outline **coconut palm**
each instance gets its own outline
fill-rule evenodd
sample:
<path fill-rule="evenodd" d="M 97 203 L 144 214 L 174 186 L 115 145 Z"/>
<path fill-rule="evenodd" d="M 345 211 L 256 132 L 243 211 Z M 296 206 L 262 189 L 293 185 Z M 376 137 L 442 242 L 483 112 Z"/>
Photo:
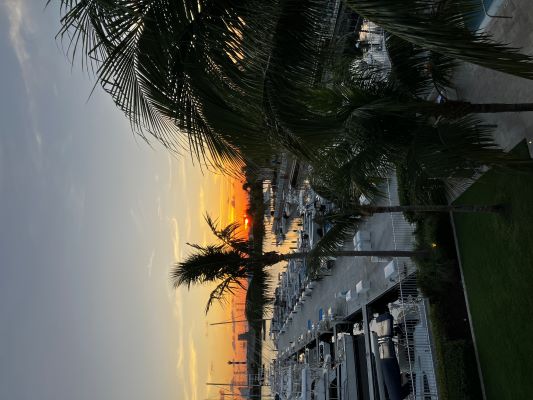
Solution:
<path fill-rule="evenodd" d="M 451 78 L 456 62 L 451 58 L 409 43 L 394 35 L 387 35 L 386 44 L 391 63 L 391 70 L 381 70 L 375 67 L 360 63 L 354 68 L 339 74 L 340 78 L 331 85 L 325 85 L 310 93 L 306 101 L 312 107 L 323 107 L 323 113 L 328 115 L 332 113 L 344 119 L 358 115 L 362 117 L 373 112 L 385 112 L 390 114 L 413 113 L 422 114 L 426 116 L 456 118 L 473 114 L 533 111 L 533 103 L 474 103 L 447 99 L 444 93 L 446 88 L 451 86 Z M 433 89 L 444 98 L 439 102 L 427 98 Z"/>
<path fill-rule="evenodd" d="M 328 84 L 312 89 L 291 107 L 287 105 L 286 110 L 294 116 L 287 124 L 293 132 L 301 141 L 320 149 L 314 153 L 315 177 L 314 188 L 325 190 L 329 181 L 344 181 L 344 185 L 334 184 L 334 188 L 343 188 L 334 195 L 339 198 L 341 193 L 356 190 L 370 196 L 376 195 L 376 183 L 388 176 L 399 163 L 408 163 L 410 172 L 417 175 L 421 169 L 432 178 L 470 178 L 484 165 L 501 165 L 522 167 L 531 161 L 518 160 L 504 153 L 493 140 L 492 130 L 472 115 L 481 112 L 504 112 L 533 109 L 533 104 L 473 104 L 466 102 L 448 100 L 445 96 L 446 88 L 451 87 L 451 78 L 456 62 L 451 58 L 416 46 L 394 35 L 388 35 L 386 43 L 391 62 L 391 70 L 382 70 L 359 62 L 354 69 L 354 62 Z M 441 94 L 443 101 L 439 103 L 427 99 L 432 91 Z M 332 198 L 331 194 L 324 197 Z"/>
<path fill-rule="evenodd" d="M 445 94 L 455 62 L 449 58 L 421 48 L 394 36 L 389 36 L 387 43 L 391 61 L 391 70 L 382 70 L 360 63 L 355 70 L 347 71 L 330 85 L 310 91 L 307 110 L 302 123 L 297 120 L 292 129 L 306 141 L 313 141 L 318 148 L 311 178 L 312 186 L 325 197 L 342 206 L 343 202 L 352 200 L 362 194 L 370 198 L 379 195 L 379 183 L 388 176 L 400 165 L 404 166 L 406 174 L 414 179 L 422 172 L 430 178 L 448 179 L 452 178 L 467 179 L 475 175 L 483 165 L 516 168 L 530 168 L 532 160 L 522 160 L 506 153 L 494 142 L 491 128 L 472 115 L 483 108 L 509 112 L 508 104 L 488 106 L 447 100 L 441 104 L 427 100 L 430 91 Z"/>
<path fill-rule="evenodd" d="M 380 183 L 393 174 L 400 164 L 404 171 L 404 176 L 410 180 L 416 180 L 422 171 L 428 178 L 448 180 L 452 178 L 462 180 L 472 178 L 485 165 L 503 168 L 511 167 L 515 169 L 531 168 L 531 160 L 522 160 L 503 152 L 492 140 L 492 133 L 489 128 L 478 125 L 478 121 L 469 117 L 456 120 L 441 119 L 437 121 L 414 114 L 391 115 L 376 113 L 354 121 L 350 120 L 341 140 L 331 137 L 329 147 L 322 149 L 318 163 L 313 165 L 310 180 L 311 186 L 320 194 L 341 207 L 349 207 L 361 194 L 370 199 L 382 194 Z"/>
<path fill-rule="evenodd" d="M 322 13 L 326 0 L 309 0 L 305 2 L 290 0 L 266 2 L 259 0 L 232 1 L 157 0 L 132 2 L 125 0 L 60 0 L 62 27 L 58 36 L 66 42 L 67 50 L 72 58 L 81 55 L 83 66 L 95 73 L 99 82 L 129 118 L 135 131 L 147 139 L 146 133 L 152 134 L 168 148 L 177 152 L 185 148 L 201 160 L 219 166 L 239 167 L 248 153 L 271 154 L 275 146 L 288 145 L 296 152 L 300 146 L 276 122 L 276 105 L 272 104 L 279 96 L 276 90 L 284 87 L 277 79 L 286 75 L 285 82 L 299 81 L 295 76 L 313 75 L 300 72 L 303 64 L 288 65 L 285 57 L 287 46 L 276 52 L 272 50 L 277 31 L 279 44 L 287 40 L 278 36 L 293 32 L 292 57 L 300 63 L 315 57 L 316 39 L 323 33 L 316 20 Z M 260 139 L 262 146 L 254 146 Z"/>
<path fill-rule="evenodd" d="M 237 236 L 237 232 L 240 227 L 236 222 L 219 229 L 216 222 L 207 215 L 206 220 L 211 230 L 219 240 L 220 244 L 202 246 L 194 244 L 189 245 L 197 252 L 191 254 L 171 268 L 170 279 L 173 287 L 185 286 L 189 288 L 193 285 L 211 283 L 218 283 L 210 295 L 206 308 L 207 313 L 215 301 L 224 302 L 227 294 L 244 287 L 242 280 L 252 276 L 254 271 L 285 261 L 293 259 L 304 259 L 309 256 L 307 252 L 299 252 L 282 254 L 277 252 L 266 252 L 259 254 L 245 241 Z M 336 257 L 361 256 L 396 257 L 412 257 L 426 254 L 421 251 L 399 251 L 393 250 L 359 251 L 337 250 L 327 254 Z M 341 224 L 333 226 L 332 230 L 338 230 Z"/>
<path fill-rule="evenodd" d="M 267 3 L 257 0 L 235 2 L 230 0 L 197 2 L 192 0 L 170 1 L 166 0 L 148 1 L 61 0 L 62 28 L 59 34 L 66 41 L 72 57 L 81 54 L 83 65 L 96 73 L 98 80 L 131 121 L 134 129 L 141 134 L 150 133 L 172 150 L 188 149 L 199 159 L 209 156 L 212 163 L 219 165 L 241 161 L 237 146 L 247 146 L 249 134 L 263 129 L 260 111 L 255 102 L 245 101 L 262 94 L 261 82 L 254 76 L 263 73 L 262 69 L 270 51 L 263 38 L 260 44 L 255 41 L 263 35 L 267 38 L 274 25 L 268 18 L 275 10 Z"/>
<path fill-rule="evenodd" d="M 354 216 L 367 217 L 377 214 L 384 213 L 403 213 L 407 212 L 430 213 L 447 213 L 451 212 L 456 213 L 498 213 L 502 211 L 502 204 L 490 205 L 473 205 L 457 204 L 435 205 L 392 205 L 388 206 L 376 205 L 364 205 L 354 202 L 351 208 L 344 208 L 339 211 L 338 217 Z"/>
<path fill-rule="evenodd" d="M 293 114 L 286 106 L 301 97 L 301 92 L 320 79 L 321 48 L 325 45 L 324 11 L 328 0 L 277 0 L 266 2 L 259 0 L 232 1 L 157 0 L 132 2 L 127 0 L 59 0 L 62 15 L 60 36 L 67 42 L 67 49 L 72 57 L 81 54 L 83 66 L 95 73 L 100 83 L 129 118 L 135 131 L 148 139 L 150 133 L 174 152 L 185 148 L 203 161 L 219 167 L 238 167 L 250 153 L 270 154 L 281 145 L 300 155 L 312 158 L 300 136 L 293 135 L 293 125 L 301 126 L 307 122 L 304 116 L 293 122 Z M 377 16 L 385 28 L 409 40 L 424 44 L 437 51 L 448 49 L 451 56 L 487 64 L 488 59 L 500 69 L 525 75 L 524 68 L 529 68 L 528 60 L 478 35 L 468 35 L 456 26 L 459 22 L 449 25 L 450 17 L 441 21 L 443 6 L 433 13 L 420 11 L 435 8 L 432 1 L 411 0 L 401 4 L 391 14 L 388 0 L 364 0 L 352 5 L 364 15 Z M 418 7 L 409 26 L 404 14 L 414 6 Z M 426 13 L 432 24 L 423 24 Z M 411 35 L 406 27 L 414 27 Z M 456 40 L 457 32 L 461 32 L 460 40 Z"/>

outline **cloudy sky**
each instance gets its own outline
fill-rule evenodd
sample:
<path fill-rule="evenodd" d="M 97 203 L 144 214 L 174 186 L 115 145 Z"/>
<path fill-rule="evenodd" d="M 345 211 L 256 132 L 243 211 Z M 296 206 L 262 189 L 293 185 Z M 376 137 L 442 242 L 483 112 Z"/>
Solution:
<path fill-rule="evenodd" d="M 210 241 L 200 217 L 207 210 L 225 222 L 237 217 L 241 211 L 233 209 L 232 202 L 240 184 L 212 174 L 202 174 L 188 159 L 171 157 L 156 144 L 151 148 L 133 136 L 127 121 L 102 91 L 97 89 L 89 99 L 93 81 L 82 72 L 79 64 L 70 66 L 54 36 L 59 27 L 57 6 L 53 4 L 45 10 L 42 2 L 31 0 L 0 0 L 0 285 L 0 399 L 114 399 L 202 399 L 215 393 L 208 393 L 204 382 L 209 379 L 224 380 L 229 372 L 224 365 L 232 355 L 229 327 L 208 328 L 208 322 L 226 318 L 229 312 L 217 309 L 206 319 L 203 314 L 208 287 L 192 292 L 170 290 L 167 278 L 168 266 L 188 252 L 184 243 Z"/>

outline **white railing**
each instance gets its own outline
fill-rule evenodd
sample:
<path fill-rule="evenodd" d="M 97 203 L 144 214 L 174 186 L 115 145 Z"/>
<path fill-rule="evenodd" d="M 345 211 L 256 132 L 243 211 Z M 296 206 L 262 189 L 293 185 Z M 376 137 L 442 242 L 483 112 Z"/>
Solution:
<path fill-rule="evenodd" d="M 396 272 L 398 285 L 398 313 L 403 317 L 398 321 L 403 331 L 402 339 L 398 341 L 398 356 L 401 361 L 400 366 L 401 371 L 409 374 L 412 390 L 408 398 L 415 400 L 438 400 L 438 396 L 433 349 L 430 336 L 426 304 L 417 287 L 416 279 L 408 279 L 416 270 L 416 264 L 409 259 L 395 259 L 398 268 Z M 390 213 L 394 249 L 412 249 L 415 243 L 414 236 L 415 225 L 408 222 L 401 213 Z M 398 185 L 396 179 L 388 179 L 388 197 L 389 205 L 399 204 L 398 191 Z"/>

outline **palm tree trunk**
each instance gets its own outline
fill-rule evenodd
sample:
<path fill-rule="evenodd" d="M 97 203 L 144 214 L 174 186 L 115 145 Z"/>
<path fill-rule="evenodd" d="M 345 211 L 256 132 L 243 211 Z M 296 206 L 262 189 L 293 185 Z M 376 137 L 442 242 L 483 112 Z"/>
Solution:
<path fill-rule="evenodd" d="M 494 213 L 502 211 L 502 205 L 455 205 L 451 204 L 449 205 L 409 205 L 403 206 L 399 205 L 395 206 L 376 206 L 368 205 L 355 207 L 354 214 L 361 213 L 370 215 L 378 213 L 405 212 L 427 212 L 431 213 L 448 212 L 473 213 Z M 345 213 L 349 213 L 349 210 L 346 210 Z"/>
<path fill-rule="evenodd" d="M 349 250 L 342 250 L 331 253 L 331 257 L 369 257 L 373 256 L 378 257 L 411 257 L 427 255 L 428 251 L 426 250 L 402 251 L 404 250 L 371 250 L 367 251 Z M 299 252 L 295 253 L 279 254 L 280 258 L 280 261 L 286 261 L 292 259 L 302 259 L 306 258 L 309 253 L 305 252 Z"/>
<path fill-rule="evenodd" d="M 533 111 L 533 103 L 474 103 L 459 101 L 448 100 L 437 106 L 437 110 L 440 110 L 444 115 L 463 116 L 469 114 L 492 113 L 518 112 Z"/>

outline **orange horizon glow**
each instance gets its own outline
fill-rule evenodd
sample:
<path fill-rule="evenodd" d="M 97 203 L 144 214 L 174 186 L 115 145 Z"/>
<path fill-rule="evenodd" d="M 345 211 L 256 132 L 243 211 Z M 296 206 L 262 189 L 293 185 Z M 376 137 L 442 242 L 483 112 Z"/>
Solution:
<path fill-rule="evenodd" d="M 196 175 L 197 179 L 203 181 L 199 188 L 198 201 L 195 208 L 199 211 L 198 222 L 194 228 L 198 236 L 203 238 L 203 244 L 216 243 L 217 239 L 213 236 L 203 218 L 207 212 L 216 221 L 220 229 L 231 223 L 241 224 L 237 234 L 240 238 L 247 239 L 251 222 L 251 218 L 247 215 L 248 203 L 248 193 L 242 187 L 243 182 L 238 179 L 222 175 L 213 174 L 209 176 L 202 176 Z M 209 339 L 209 350 L 200 348 L 197 349 L 198 354 L 214 357 L 217 359 L 213 377 L 217 381 L 241 383 L 246 379 L 245 365 L 228 365 L 226 361 L 246 359 L 246 342 L 238 340 L 238 336 L 247 331 L 248 325 L 244 322 L 240 322 L 206 329 L 214 335 L 213 339 Z M 227 298 L 228 303 L 221 308 L 217 306 L 210 314 L 214 319 L 210 319 L 205 323 L 222 321 L 245 320 L 244 305 L 246 298 L 246 290 L 237 290 L 233 296 Z M 198 345 L 191 343 L 189 353 Z M 182 243 L 179 237 L 175 237 L 173 241 Z M 244 281 L 243 285 L 246 289 L 248 281 Z M 194 178 L 183 177 L 184 180 Z M 242 399 L 238 395 L 234 398 Z M 209 381 L 209 372 L 206 376 Z"/>
<path fill-rule="evenodd" d="M 233 223 L 237 223 L 241 224 L 241 229 L 239 233 L 243 239 L 247 239 L 250 220 L 246 212 L 248 208 L 248 194 L 242 187 L 242 182 L 236 179 L 231 179 L 228 185 L 223 185 L 220 195 L 221 203 L 229 204 L 229 209 L 225 211 L 222 205 L 220 208 L 222 214 L 226 214 L 228 220 L 223 224 Z M 246 292 L 240 289 L 232 298 L 229 305 L 226 309 L 227 320 L 245 320 L 243 303 L 244 304 L 246 300 Z M 235 343 L 234 360 L 242 360 L 246 359 L 246 347 L 243 342 L 238 340 L 238 336 L 247 331 L 247 323 L 240 322 L 233 325 L 231 341 Z M 242 374 L 243 366 L 235 365 L 232 369 L 231 381 L 235 383 L 240 383 L 246 376 L 246 374 Z M 244 286 L 247 287 L 247 282 L 243 282 Z M 241 215 L 243 220 L 237 220 Z M 228 202 L 224 200 L 232 199 Z M 223 219 L 221 215 L 221 223 Z"/>

